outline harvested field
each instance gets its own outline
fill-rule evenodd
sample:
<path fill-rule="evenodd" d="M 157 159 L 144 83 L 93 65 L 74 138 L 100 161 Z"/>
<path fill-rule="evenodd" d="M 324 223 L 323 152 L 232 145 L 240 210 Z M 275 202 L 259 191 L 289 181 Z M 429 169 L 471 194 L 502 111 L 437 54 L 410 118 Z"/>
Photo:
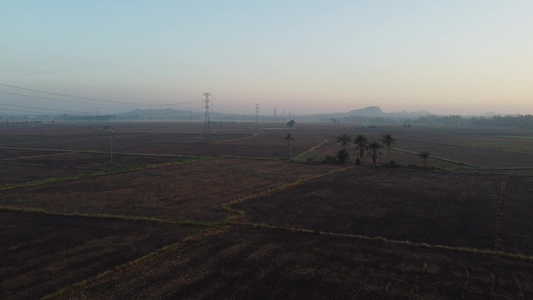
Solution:
<path fill-rule="evenodd" d="M 356 235 L 377 236 L 389 239 L 461 247 L 468 247 L 489 249 L 493 247 L 493 231 L 495 214 L 498 203 L 498 196 L 501 178 L 494 176 L 482 176 L 395 169 L 381 170 L 371 167 L 355 167 L 347 171 L 323 178 L 283 191 L 236 205 L 236 209 L 244 210 L 250 222 L 267 224 L 277 226 Z"/>
<path fill-rule="evenodd" d="M 0 299 L 33 299 L 42 297 L 64 287 L 97 275 L 156 251 L 165 246 L 180 242 L 186 237 L 203 229 L 203 227 L 185 226 L 92 218 L 43 215 L 2 212 L 0 216 L 0 228 L 2 262 L 0 269 Z"/>
<path fill-rule="evenodd" d="M 508 177 L 503 197 L 502 210 L 502 228 L 503 246 L 510 252 L 533 254 L 533 220 L 531 217 L 531 212 L 533 189 L 533 178 L 529 177 Z"/>
<path fill-rule="evenodd" d="M 91 299 L 110 298 L 118 294 L 128 299 L 158 298 L 171 299 L 248 299 L 252 298 L 271 299 L 373 299 L 379 298 L 396 299 L 485 299 L 489 298 L 510 299 L 521 296 L 526 299 L 533 297 L 533 273 L 530 263 L 459 252 L 391 244 L 385 242 L 362 240 L 357 238 L 269 229 L 234 228 L 194 241 L 186 243 L 151 260 L 146 260 L 127 271 L 115 272 L 72 293 L 66 294 L 64 298 Z"/>
<path fill-rule="evenodd" d="M 203 124 L 183 122 L 78 123 L 0 126 L 0 253 L 1 259 L 0 298 L 13 299 L 42 298 L 85 299 L 89 298 L 236 299 L 331 299 L 374 298 L 401 299 L 533 299 L 533 224 L 529 215 L 532 210 L 533 140 L 529 130 L 506 128 L 478 128 L 458 126 L 424 126 L 410 128 L 386 125 L 361 129 L 358 124 L 299 124 L 289 131 L 282 122 L 254 128 L 257 124 L 214 124 L 205 134 Z M 355 144 L 349 144 L 350 159 L 345 165 L 321 162 L 328 156 L 333 159 L 341 147 L 335 140 L 341 133 L 365 135 L 371 142 L 390 132 L 397 140 L 390 153 L 383 148 L 376 167 L 365 154 L 362 165 L 355 165 Z M 295 162 L 289 162 L 289 148 L 283 136 L 290 132 L 296 139 L 291 145 Z M 418 154 L 421 150 L 432 152 L 425 167 Z"/>
<path fill-rule="evenodd" d="M 294 168 L 292 164 L 285 162 L 263 160 L 220 158 L 145 169 L 80 179 L 70 180 L 27 187 L 3 190 L 0 205 L 29 208 L 40 208 L 59 213 L 72 213 L 77 212 L 93 214 L 110 214 L 160 218 L 169 220 L 190 219 L 202 221 L 223 221 L 229 213 L 222 209 L 222 204 L 255 194 L 256 192 L 270 189 L 304 179 L 308 177 L 322 174 L 340 167 L 333 165 L 304 165 Z"/>

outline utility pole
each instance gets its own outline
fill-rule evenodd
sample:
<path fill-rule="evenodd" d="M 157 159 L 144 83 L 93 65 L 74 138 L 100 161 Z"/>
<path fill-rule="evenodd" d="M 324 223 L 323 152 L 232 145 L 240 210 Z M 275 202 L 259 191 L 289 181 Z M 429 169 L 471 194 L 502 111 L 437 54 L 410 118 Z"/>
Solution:
<path fill-rule="evenodd" d="M 204 99 L 202 100 L 202 104 L 206 103 L 205 104 L 203 107 L 205 109 L 204 128 L 204 132 L 207 133 L 209 128 L 210 119 L 209 118 L 209 109 L 211 108 L 210 103 L 211 102 L 209 98 L 212 94 L 208 92 L 204 92 L 203 95 Z"/>
<path fill-rule="evenodd" d="M 110 134 L 111 139 L 110 140 L 110 162 L 112 166 L 114 164 L 113 157 L 113 140 L 114 128 L 109 128 L 108 131 Z"/>
<path fill-rule="evenodd" d="M 113 131 L 111 131 L 111 141 L 110 146 L 111 160 L 111 164 L 112 166 L 114 162 L 113 161 Z"/>
<path fill-rule="evenodd" d="M 278 108 L 274 107 L 274 120 L 276 120 L 277 109 Z"/>
<path fill-rule="evenodd" d="M 260 104 L 255 104 L 256 108 L 256 124 L 258 127 L 259 121 L 259 110 Z"/>

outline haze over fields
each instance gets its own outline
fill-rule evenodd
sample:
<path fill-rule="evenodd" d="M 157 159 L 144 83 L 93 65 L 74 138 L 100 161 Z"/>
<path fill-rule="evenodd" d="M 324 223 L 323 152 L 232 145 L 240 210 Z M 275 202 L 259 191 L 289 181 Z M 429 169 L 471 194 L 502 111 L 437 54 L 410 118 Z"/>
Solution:
<path fill-rule="evenodd" d="M 533 75 L 533 2 L 529 1 L 268 1 L 99 1 L 81 2 L 51 0 L 46 2 L 5 1 L 0 4 L 0 34 L 3 38 L 0 50 L 0 114 L 36 113 L 111 114 L 139 109 L 168 108 L 191 111 L 203 111 L 202 92 L 212 92 L 211 111 L 238 114 L 255 114 L 257 107 L 262 115 L 346 112 L 363 107 L 378 106 L 385 112 L 412 111 L 427 111 L 437 114 L 480 115 L 489 112 L 505 114 L 533 114 L 533 89 L 531 82 Z"/>

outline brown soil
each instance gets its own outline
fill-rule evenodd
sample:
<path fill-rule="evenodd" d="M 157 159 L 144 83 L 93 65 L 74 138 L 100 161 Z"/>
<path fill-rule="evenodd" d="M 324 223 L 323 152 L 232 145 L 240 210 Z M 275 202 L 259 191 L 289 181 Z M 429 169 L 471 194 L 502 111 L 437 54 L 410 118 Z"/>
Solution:
<path fill-rule="evenodd" d="M 527 299 L 533 298 L 533 220 L 530 216 L 533 167 L 533 142 L 528 131 L 516 129 L 494 129 L 448 126 L 359 128 L 357 124 L 300 124 L 290 131 L 277 124 L 254 130 L 254 124 L 216 124 L 206 135 L 200 123 L 117 122 L 109 124 L 92 123 L 44 124 L 35 127 L 2 125 L 0 139 L 0 299 L 31 299 L 53 294 L 61 298 L 84 299 L 116 298 L 209 299 Z M 372 166 L 368 155 L 363 158 L 363 166 L 353 166 L 356 155 L 351 144 L 349 165 L 318 163 L 327 155 L 335 156 L 340 147 L 335 141 L 341 133 L 363 134 L 373 141 L 390 132 L 398 141 L 390 154 L 384 148 L 378 164 L 392 160 L 401 165 L 398 169 Z M 296 137 L 291 147 L 298 162 L 288 163 L 289 149 L 283 138 L 288 131 Z M 429 168 L 422 169 L 418 151 L 430 151 Z M 113 128 L 113 165 L 111 165 L 111 134 L 102 128 L 107 125 Z M 165 223 L 161 220 L 179 221 L 192 220 L 189 226 Z"/>
<path fill-rule="evenodd" d="M 389 239 L 460 247 L 489 248 L 493 247 L 493 227 L 500 183 L 502 179 L 498 177 L 431 172 L 419 170 L 393 169 L 379 169 L 372 167 L 361 166 L 336 174 L 258 199 L 253 199 L 234 207 L 245 211 L 249 221 L 253 222 L 286 227 L 302 228 L 319 231 L 371 236 L 380 236 Z"/>
<path fill-rule="evenodd" d="M 276 161 L 243 159 L 223 158 L 219 159 L 198 161 L 175 165 L 69 181 L 13 189 L 3 190 L 0 205 L 19 207 L 41 208 L 60 213 L 101 213 L 149 217 L 174 220 L 223 221 L 229 214 L 222 209 L 222 204 L 252 195 L 258 191 L 266 190 L 303 179 L 310 176 L 322 174 L 340 167 L 335 165 L 319 165 L 303 164 L 296 167 L 292 163 Z"/>
<path fill-rule="evenodd" d="M 65 296 L 65 298 L 88 299 L 99 299 L 116 297 L 132 299 L 154 298 L 163 299 L 376 299 L 498 299 L 533 298 L 533 273 L 530 263 L 489 257 L 453 251 L 417 248 L 355 238 L 269 229 L 251 229 L 235 227 L 229 230 L 184 245 L 152 260 L 147 260 L 126 272 L 118 272 Z"/>
<path fill-rule="evenodd" d="M 126 221 L 117 221 L 104 219 L 12 213 L 0 213 L 0 251 L 1 255 L 0 276 L 0 299 L 37 299 L 69 285 L 97 275 L 157 250 L 164 246 L 180 242 L 185 237 L 202 229 L 201 227 L 164 225 Z"/>

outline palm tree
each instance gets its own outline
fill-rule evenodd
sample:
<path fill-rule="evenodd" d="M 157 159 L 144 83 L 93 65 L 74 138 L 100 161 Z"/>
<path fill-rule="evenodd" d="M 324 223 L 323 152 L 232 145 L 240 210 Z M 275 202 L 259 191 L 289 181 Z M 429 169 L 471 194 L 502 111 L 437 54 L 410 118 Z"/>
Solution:
<path fill-rule="evenodd" d="M 358 151 L 359 151 L 359 159 L 363 160 L 362 159 L 364 154 L 364 152 L 368 147 L 368 139 L 363 135 L 357 135 L 354 140 L 354 142 L 356 146 L 355 150 Z"/>
<path fill-rule="evenodd" d="M 368 144 L 368 148 L 370 152 L 370 154 L 372 158 L 373 164 L 375 165 L 378 158 L 378 156 L 382 154 L 379 150 L 382 148 L 382 144 L 374 141 L 375 142 L 371 142 Z"/>
<path fill-rule="evenodd" d="M 424 167 L 426 166 L 426 162 L 428 158 L 429 158 L 431 154 L 429 152 L 425 151 L 421 151 L 420 153 L 419 151 L 419 156 L 423 159 L 423 163 Z"/>
<path fill-rule="evenodd" d="M 293 156 L 292 151 L 291 142 L 295 140 L 294 136 L 293 136 L 289 133 L 287 133 L 284 139 L 288 144 L 290 151 L 290 161 L 294 160 L 293 159 Z"/>
<path fill-rule="evenodd" d="M 352 141 L 351 136 L 345 133 L 343 133 L 336 139 L 336 143 L 340 143 L 343 147 L 343 150 L 346 151 L 346 146 Z"/>
<path fill-rule="evenodd" d="M 383 147 L 384 145 L 387 149 L 388 154 L 390 154 L 390 151 L 393 144 L 395 144 L 396 140 L 390 133 L 382 135 L 381 143 L 382 141 Z"/>

